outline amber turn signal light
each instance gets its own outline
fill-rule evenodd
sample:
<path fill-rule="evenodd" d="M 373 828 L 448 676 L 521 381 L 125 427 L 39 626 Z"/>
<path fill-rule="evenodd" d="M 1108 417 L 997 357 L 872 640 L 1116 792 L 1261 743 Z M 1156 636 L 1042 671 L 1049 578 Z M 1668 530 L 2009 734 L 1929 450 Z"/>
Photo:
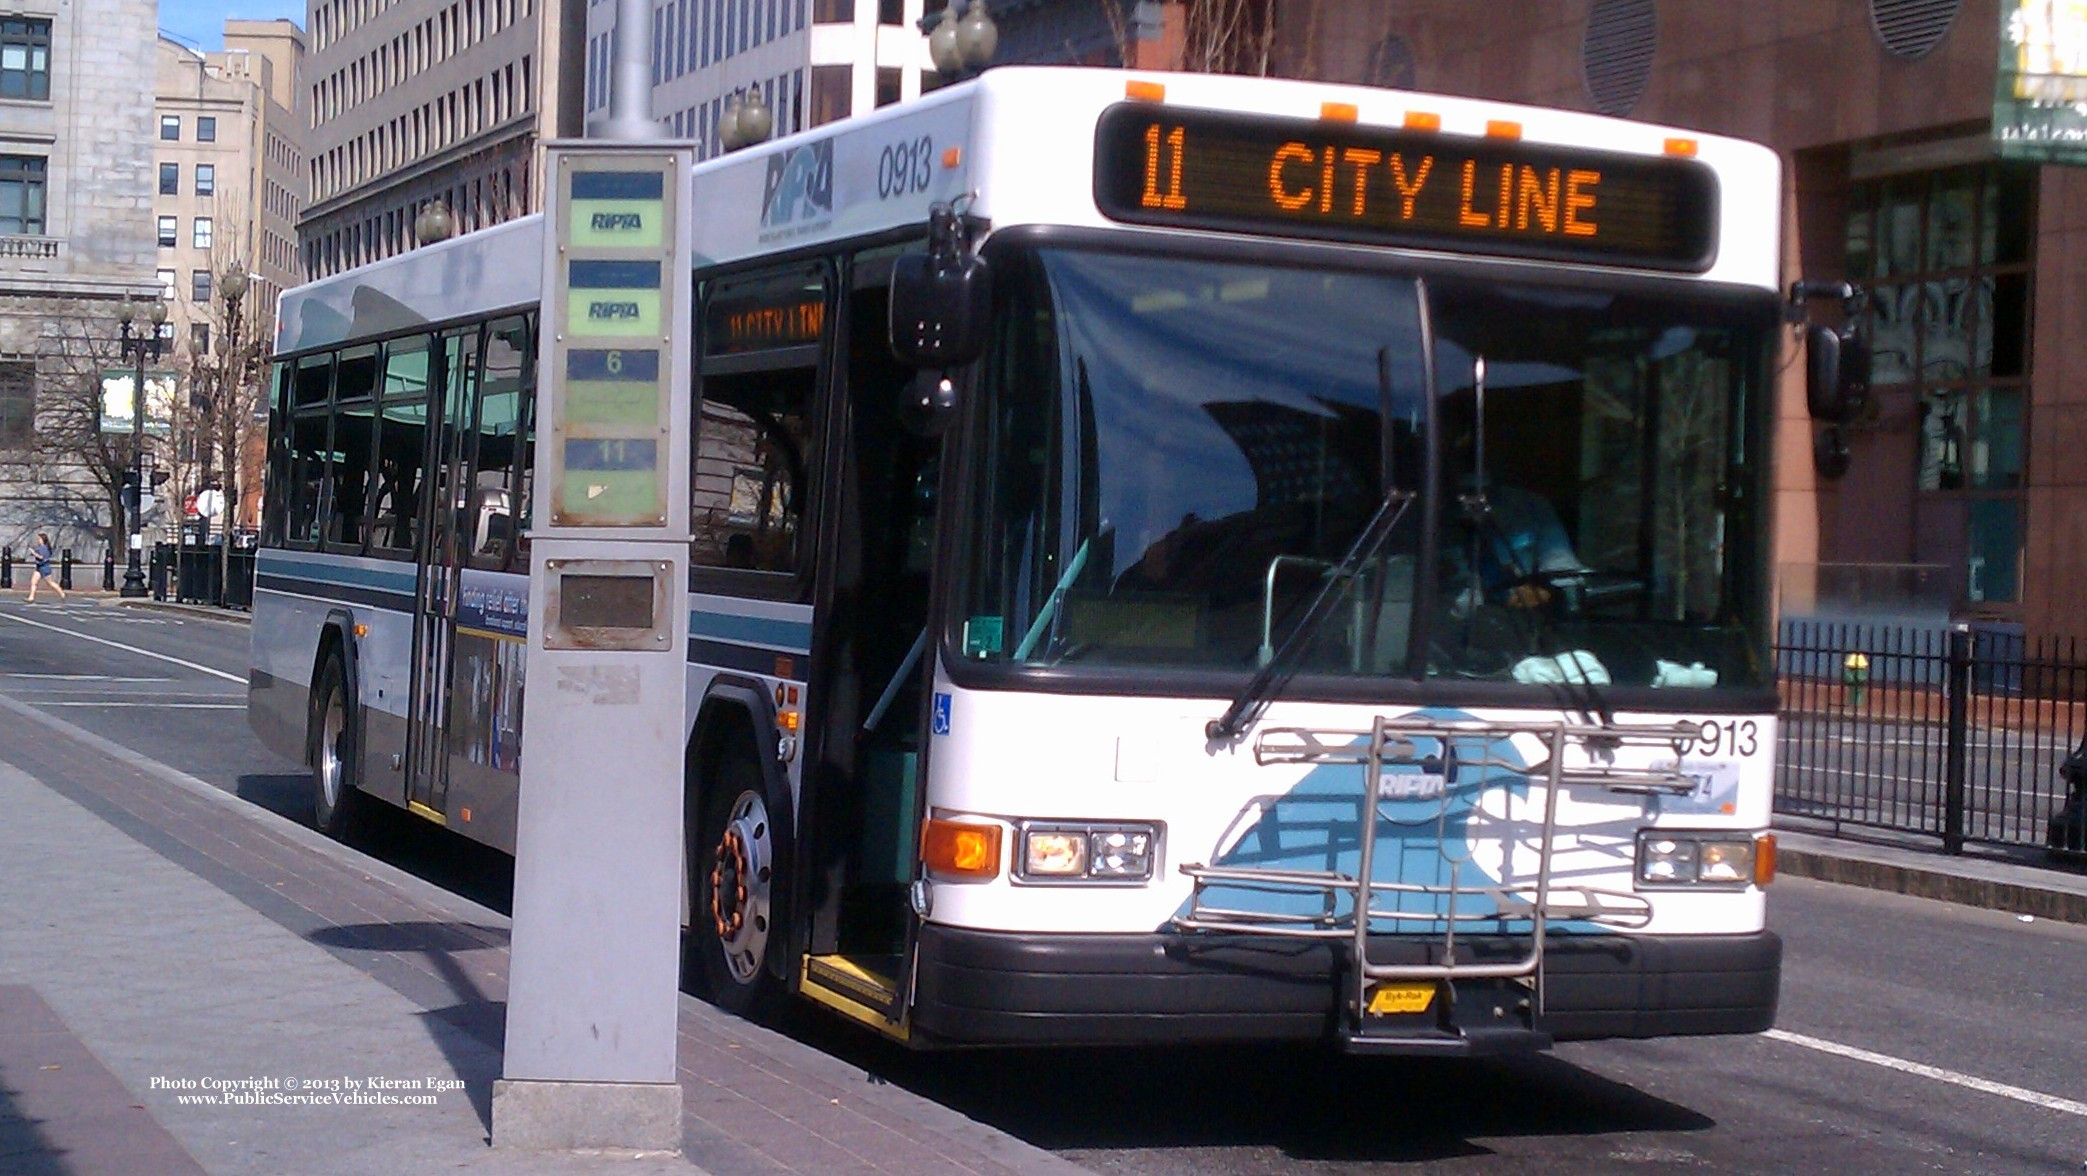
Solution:
<path fill-rule="evenodd" d="M 1775 836 L 1771 833 L 1758 835 L 1755 840 L 1754 865 L 1754 884 L 1759 887 L 1765 887 L 1773 881 L 1776 871 L 1776 863 L 1777 845 Z"/>
<path fill-rule="evenodd" d="M 924 823 L 921 841 L 921 859 L 930 871 L 941 876 L 961 879 L 984 880 L 997 876 L 1000 868 L 1002 829 L 996 825 L 960 822 L 931 817 Z"/>

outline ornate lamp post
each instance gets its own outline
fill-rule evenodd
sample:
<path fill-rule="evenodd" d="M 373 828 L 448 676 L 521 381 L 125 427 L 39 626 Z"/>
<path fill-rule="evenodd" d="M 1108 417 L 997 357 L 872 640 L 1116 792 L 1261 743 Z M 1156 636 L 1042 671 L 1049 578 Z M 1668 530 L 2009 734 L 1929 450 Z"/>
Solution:
<path fill-rule="evenodd" d="M 243 298 L 250 285 L 250 275 L 237 263 L 222 275 L 218 284 L 226 304 L 225 360 L 215 393 L 213 408 L 214 440 L 220 453 L 224 489 L 215 493 L 223 505 L 217 584 L 218 604 L 226 599 L 233 531 L 237 521 L 241 493 L 239 435 L 246 402 L 244 396 L 249 358 L 247 342 L 242 335 L 241 310 Z M 213 488 L 207 478 L 198 500 L 207 503 Z M 200 510 L 206 536 L 210 510 Z"/>
<path fill-rule="evenodd" d="M 129 508 L 127 562 L 120 593 L 124 597 L 142 597 L 148 592 L 140 560 L 143 542 L 141 522 L 145 495 L 148 489 L 144 463 L 144 420 L 147 409 L 144 382 L 146 360 L 157 361 L 161 354 L 160 326 L 166 321 L 168 311 L 163 298 L 155 297 L 146 307 L 138 330 L 134 332 L 133 325 L 139 316 L 139 307 L 127 296 L 119 310 L 121 357 L 134 363 L 134 375 L 132 413 L 134 499 Z"/>

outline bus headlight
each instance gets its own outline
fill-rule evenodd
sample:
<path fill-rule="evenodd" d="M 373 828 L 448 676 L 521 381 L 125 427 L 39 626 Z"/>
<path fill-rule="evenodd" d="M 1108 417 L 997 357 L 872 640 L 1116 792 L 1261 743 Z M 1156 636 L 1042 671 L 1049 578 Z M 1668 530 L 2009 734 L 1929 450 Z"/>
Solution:
<path fill-rule="evenodd" d="M 1743 887 L 1755 882 L 1755 839 L 1749 834 L 1649 830 L 1639 833 L 1636 856 L 1636 880 L 1640 887 Z"/>
<path fill-rule="evenodd" d="M 1031 882 L 1145 882 L 1152 877 L 1158 839 L 1156 826 L 1141 824 L 1049 824 L 1026 824 L 1021 828 L 1018 879 Z"/>

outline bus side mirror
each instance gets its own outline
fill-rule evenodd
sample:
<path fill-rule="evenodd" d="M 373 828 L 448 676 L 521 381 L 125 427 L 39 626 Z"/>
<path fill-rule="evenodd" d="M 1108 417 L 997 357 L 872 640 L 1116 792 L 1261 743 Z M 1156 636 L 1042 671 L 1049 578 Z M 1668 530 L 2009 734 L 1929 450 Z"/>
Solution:
<path fill-rule="evenodd" d="M 967 253 L 945 258 L 932 253 L 900 256 L 893 265 L 889 302 L 891 352 L 900 363 L 916 368 L 947 370 L 974 361 L 984 350 L 990 292 L 988 267 L 984 260 Z"/>
<path fill-rule="evenodd" d="M 1788 321 L 1799 324 L 1806 320 L 1805 302 L 1812 297 L 1834 297 L 1840 299 L 1847 324 L 1837 329 L 1815 324 L 1805 328 L 1807 391 L 1807 406 L 1813 420 L 1834 425 L 1848 421 L 1866 406 L 1871 376 L 1871 347 L 1857 326 L 1865 292 L 1845 282 L 1798 282 L 1792 284 L 1786 311 Z"/>

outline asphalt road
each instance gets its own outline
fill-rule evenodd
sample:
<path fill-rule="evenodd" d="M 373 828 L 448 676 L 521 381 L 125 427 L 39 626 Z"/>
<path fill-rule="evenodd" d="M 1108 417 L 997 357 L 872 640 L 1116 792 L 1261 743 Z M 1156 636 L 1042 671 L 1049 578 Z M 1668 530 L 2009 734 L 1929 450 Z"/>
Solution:
<path fill-rule="evenodd" d="M 1169 1049 L 913 1054 L 807 1014 L 784 1027 L 859 1064 L 876 1080 L 895 1081 L 1100 1172 L 1149 1174 L 1368 1173 L 1856 1172 L 2043 1173 L 2087 1171 L 2087 929 L 1789 878 L 1773 891 L 1771 921 L 1787 940 L 1779 1029 L 1764 1037 L 1568 1044 L 1548 1055 L 1506 1061 L 1430 1062 L 1350 1058 L 1317 1050 Z M 0 696 L 124 745 L 286 815 L 309 819 L 301 772 L 259 747 L 243 722 L 244 626 L 91 604 L 25 607 L 14 593 L 0 597 Z M 504 910 L 511 865 L 408 818 L 380 838 L 385 857 Z"/>

